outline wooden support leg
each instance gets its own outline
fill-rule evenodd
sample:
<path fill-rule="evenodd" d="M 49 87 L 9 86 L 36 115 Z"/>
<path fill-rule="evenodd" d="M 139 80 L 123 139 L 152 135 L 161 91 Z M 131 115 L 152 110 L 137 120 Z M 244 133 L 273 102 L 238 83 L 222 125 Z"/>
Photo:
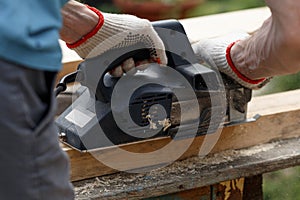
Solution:
<path fill-rule="evenodd" d="M 245 178 L 244 188 L 243 199 L 244 200 L 263 200 L 263 196 L 262 181 L 262 175 L 258 175 L 253 177 Z"/>
<path fill-rule="evenodd" d="M 241 179 L 237 179 L 219 183 L 212 186 L 211 187 L 211 200 L 243 200 L 243 195 L 244 183 L 245 179 L 243 178 L 239 178 Z"/>

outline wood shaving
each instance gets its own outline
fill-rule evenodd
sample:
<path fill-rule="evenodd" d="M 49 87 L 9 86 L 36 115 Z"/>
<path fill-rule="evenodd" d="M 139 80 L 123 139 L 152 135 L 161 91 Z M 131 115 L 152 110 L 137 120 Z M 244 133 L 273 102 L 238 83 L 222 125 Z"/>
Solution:
<path fill-rule="evenodd" d="M 171 120 L 168 118 L 166 118 L 162 120 L 158 120 L 158 124 L 162 126 L 163 126 L 163 131 L 166 131 L 171 125 Z M 152 129 L 156 130 L 157 128 L 157 123 L 156 123 L 152 120 L 151 115 L 147 115 L 146 117 L 148 121 L 150 126 L 149 128 Z"/>
<path fill-rule="evenodd" d="M 159 125 L 162 125 L 164 127 L 163 131 L 165 131 L 171 126 L 171 122 L 169 118 L 167 118 L 161 121 L 158 121 Z"/>
<path fill-rule="evenodd" d="M 147 115 L 146 117 L 148 120 L 150 127 L 148 128 L 155 130 L 157 129 L 157 126 L 155 122 L 153 122 L 150 115 Z"/>

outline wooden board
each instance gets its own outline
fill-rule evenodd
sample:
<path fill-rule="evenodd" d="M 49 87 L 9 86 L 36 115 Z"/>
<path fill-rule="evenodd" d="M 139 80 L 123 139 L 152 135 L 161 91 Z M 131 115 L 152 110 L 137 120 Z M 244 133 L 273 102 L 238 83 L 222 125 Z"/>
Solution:
<path fill-rule="evenodd" d="M 224 128 L 221 133 L 220 138 L 210 153 L 215 153 L 230 149 L 239 149 L 261 144 L 280 139 L 286 139 L 300 136 L 300 90 L 271 95 L 253 98 L 249 106 L 249 115 L 258 113 L 261 114 L 261 118 L 255 123 L 250 123 L 237 126 Z M 117 170 L 111 169 L 100 162 L 88 153 L 82 153 L 65 146 L 63 146 L 64 150 L 68 153 L 71 163 L 71 180 L 74 181 L 102 175 L 114 173 Z M 128 151 L 139 153 L 155 151 L 170 142 L 170 138 L 162 138 L 153 140 L 124 145 L 121 147 Z M 200 136 L 195 139 L 189 149 L 182 155 L 180 159 L 184 159 L 190 157 L 199 155 L 199 149 L 205 137 Z M 118 154 L 117 147 L 114 147 L 100 150 L 96 153 L 118 160 Z M 180 145 L 184 145 L 186 141 L 181 140 L 176 143 L 180 149 Z M 121 163 L 126 168 L 127 164 L 129 170 L 133 163 Z M 150 160 L 145 160 L 144 163 L 148 162 Z"/>
<path fill-rule="evenodd" d="M 252 180 L 257 177 L 252 177 L 250 178 L 243 178 L 222 182 L 214 185 L 197 188 L 192 189 L 174 193 L 156 197 L 146 198 L 144 199 L 147 200 L 167 200 L 171 199 L 190 200 L 197 199 L 224 200 L 228 200 L 232 199 L 237 200 L 243 200 L 244 195 L 246 196 L 245 192 L 249 191 L 244 191 L 244 184 L 248 184 L 246 183 Z M 262 187 L 262 185 L 257 184 L 253 185 L 252 184 L 252 189 L 256 189 L 256 190 Z M 255 200 L 259 200 L 257 197 Z M 246 200 L 250 200 L 249 198 Z M 253 191 L 250 192 L 253 193 Z"/>
<path fill-rule="evenodd" d="M 188 36 L 191 42 L 201 40 L 199 39 L 214 37 L 238 31 L 251 32 L 255 31 L 257 29 L 262 25 L 263 21 L 267 19 L 271 14 L 270 10 L 265 7 L 261 7 L 263 8 L 259 8 L 237 11 L 224 13 L 212 15 L 198 17 L 179 20 L 183 25 Z"/>
<path fill-rule="evenodd" d="M 95 178 L 84 181 L 74 182 L 77 199 L 136 199 L 159 196 L 211 185 L 229 180 L 238 179 L 244 177 L 249 177 L 265 173 L 298 165 L 300 164 L 300 138 L 293 138 L 291 139 L 277 141 L 239 150 L 228 150 L 205 157 L 197 157 L 189 158 L 185 160 L 176 162 L 167 167 L 140 174 L 120 173 Z M 256 191 L 255 195 L 259 196 L 260 191 Z M 243 186 L 249 187 L 248 184 Z"/>

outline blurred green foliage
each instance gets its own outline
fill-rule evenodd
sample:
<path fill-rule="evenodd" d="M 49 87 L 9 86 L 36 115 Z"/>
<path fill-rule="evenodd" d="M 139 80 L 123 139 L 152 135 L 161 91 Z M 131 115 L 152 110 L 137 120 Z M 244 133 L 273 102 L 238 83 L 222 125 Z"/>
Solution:
<path fill-rule="evenodd" d="M 252 8 L 265 6 L 265 4 L 264 0 L 206 0 L 205 3 L 197 7 L 191 11 L 188 15 L 190 17 L 200 16 L 205 15 L 220 13 L 232 11 Z"/>
<path fill-rule="evenodd" d="M 300 198 L 300 167 L 294 167 L 296 168 L 291 168 L 267 174 L 264 175 L 263 182 L 264 200 L 299 200 Z"/>
<path fill-rule="evenodd" d="M 298 89 L 300 88 L 300 73 L 297 73 L 297 74 L 281 76 L 274 77 L 269 84 L 260 90 L 256 91 L 254 91 L 254 94 L 255 96 L 264 95 L 281 92 L 284 91 L 288 91 Z"/>
<path fill-rule="evenodd" d="M 205 0 L 205 3 L 204 3 L 197 7 L 192 10 L 188 15 L 190 17 L 204 15 L 212 14 L 231 11 L 257 7 L 263 6 L 265 5 L 264 0 Z M 106 12 L 112 12 L 117 13 L 119 12 L 117 8 L 115 8 L 113 4 L 113 0 L 77 0 L 79 1 L 96 7 Z M 166 1 L 167 0 L 160 0 L 162 1 Z M 173 0 L 169 0 L 167 1 L 172 1 Z M 173 1 L 177 1 L 179 0 L 175 0 Z M 148 0 L 143 0 L 146 1 Z"/>

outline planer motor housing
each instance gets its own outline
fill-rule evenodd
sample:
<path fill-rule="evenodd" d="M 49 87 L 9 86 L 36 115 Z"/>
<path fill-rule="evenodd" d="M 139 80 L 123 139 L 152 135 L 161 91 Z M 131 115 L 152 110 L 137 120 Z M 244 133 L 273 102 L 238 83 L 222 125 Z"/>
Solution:
<path fill-rule="evenodd" d="M 162 67 L 155 68 L 148 67 L 150 72 L 131 75 L 134 80 L 149 80 L 149 84 L 142 85 L 133 92 L 128 102 L 124 102 L 115 112 L 121 116 L 125 109 L 129 110 L 130 119 L 121 117 L 122 129 L 117 124 L 112 110 L 114 106 L 111 101 L 114 88 L 120 79 L 110 76 L 107 72 L 120 64 L 127 58 L 131 57 L 135 60 L 141 60 L 150 57 L 149 50 L 142 44 L 138 44 L 132 47 L 115 49 L 91 59 L 87 59 L 80 64 L 76 73 L 76 78 L 66 79 L 79 82 L 81 86 L 76 91 L 73 103 L 57 118 L 55 122 L 59 130 L 59 135 L 63 142 L 78 150 L 83 151 L 123 144 L 158 137 L 187 138 L 216 132 L 219 127 L 252 121 L 246 118 L 247 110 L 247 104 L 251 99 L 251 90 L 243 87 L 225 75 L 219 73 L 205 63 L 199 64 L 182 25 L 176 20 L 165 20 L 153 22 L 153 26 L 164 43 L 168 60 L 167 66 L 172 68 L 182 75 L 190 85 L 198 99 L 199 111 L 197 118 L 182 122 L 173 115 L 179 109 L 173 106 L 179 101 L 174 93 L 174 88 L 185 94 L 185 89 L 178 80 L 168 86 L 156 83 L 157 77 L 167 71 Z M 160 121 L 161 116 L 169 120 L 167 123 L 149 130 L 150 123 Z M 198 133 L 193 133 L 190 129 L 196 123 Z M 180 136 L 176 135 L 179 127 L 184 132 Z M 165 113 L 158 113 L 162 107 Z M 185 100 L 188 101 L 191 96 L 187 95 Z"/>

